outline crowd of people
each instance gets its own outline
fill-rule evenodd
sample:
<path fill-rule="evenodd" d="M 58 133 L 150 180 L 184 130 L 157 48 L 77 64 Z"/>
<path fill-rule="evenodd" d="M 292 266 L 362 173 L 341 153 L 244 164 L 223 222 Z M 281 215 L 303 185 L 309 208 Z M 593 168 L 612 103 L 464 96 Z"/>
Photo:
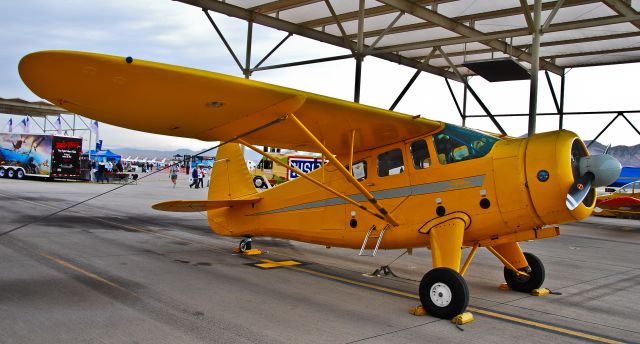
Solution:
<path fill-rule="evenodd" d="M 203 166 L 199 166 L 196 168 L 192 168 L 191 174 L 192 182 L 189 186 L 191 188 L 195 186 L 196 189 L 203 187 L 204 187 L 204 180 L 205 180 L 208 173 L 206 168 L 201 167 Z M 209 186 L 208 184 L 207 182 L 207 186 Z"/>
<path fill-rule="evenodd" d="M 93 175 L 92 180 L 101 183 L 108 182 L 107 175 L 106 177 L 107 172 L 116 172 L 116 173 L 124 171 L 124 167 L 121 160 L 117 161 L 115 164 L 111 161 L 107 161 L 103 160 L 98 161 L 94 160 L 91 164 L 91 170 Z"/>
<path fill-rule="evenodd" d="M 116 162 L 105 160 L 95 160 L 91 162 L 91 180 L 100 183 L 109 182 L 106 174 L 121 173 L 131 171 L 132 169 L 128 161 L 124 166 L 121 159 Z M 209 185 L 209 181 L 207 177 L 210 173 L 210 168 L 203 165 L 191 168 L 189 175 L 191 180 L 189 187 L 197 189 L 205 187 L 205 180 L 207 188 Z M 183 167 L 177 164 L 173 164 L 168 167 L 169 178 L 172 184 L 172 188 L 176 188 L 178 177 L 183 169 Z M 142 167 L 142 173 L 151 172 L 155 169 L 159 171 L 163 168 L 152 164 L 144 164 Z"/>

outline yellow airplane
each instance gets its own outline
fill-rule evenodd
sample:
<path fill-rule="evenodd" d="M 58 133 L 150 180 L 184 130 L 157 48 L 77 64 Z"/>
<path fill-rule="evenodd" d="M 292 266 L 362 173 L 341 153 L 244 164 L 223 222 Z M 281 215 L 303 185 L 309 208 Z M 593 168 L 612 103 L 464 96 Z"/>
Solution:
<path fill-rule="evenodd" d="M 558 224 L 580 220 L 590 215 L 595 205 L 595 187 L 612 183 L 621 171 L 618 161 L 607 155 L 590 156 L 583 142 L 572 132 L 563 130 L 543 133 L 520 139 L 490 135 L 466 128 L 249 80 L 198 70 L 121 57 L 70 51 L 44 51 L 26 55 L 19 64 L 20 76 L 34 93 L 72 112 L 114 125 L 153 133 L 229 143 L 219 148 L 212 173 L 208 199 L 199 201 L 173 201 L 156 204 L 155 209 L 170 211 L 207 211 L 210 228 L 217 234 L 243 238 L 241 248 L 248 248 L 251 237 L 268 236 L 330 246 L 360 249 L 360 254 L 385 249 L 408 249 L 427 247 L 431 250 L 433 268 L 423 276 L 419 289 L 421 303 L 429 314 L 442 318 L 451 318 L 464 312 L 469 300 L 468 288 L 463 276 L 479 246 L 487 248 L 504 264 L 504 276 L 511 289 L 527 292 L 540 287 L 545 277 L 544 265 L 535 255 L 521 251 L 518 242 L 559 236 Z M 306 175 L 294 169 L 302 177 L 261 192 L 254 187 L 239 143 L 277 162 L 255 145 L 321 153 L 329 163 Z M 462 266 L 462 251 L 471 248 Z"/>

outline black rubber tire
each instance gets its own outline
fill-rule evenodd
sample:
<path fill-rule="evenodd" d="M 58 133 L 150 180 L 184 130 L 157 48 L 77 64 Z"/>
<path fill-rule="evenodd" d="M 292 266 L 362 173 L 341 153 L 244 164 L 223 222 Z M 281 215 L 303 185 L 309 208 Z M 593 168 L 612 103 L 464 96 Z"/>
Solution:
<path fill-rule="evenodd" d="M 4 168 L 0 168 L 0 178 L 5 178 L 6 176 L 6 170 Z"/>
<path fill-rule="evenodd" d="M 261 176 L 257 176 L 253 178 L 253 183 L 256 188 L 261 189 L 266 188 L 266 183 L 262 177 Z"/>
<path fill-rule="evenodd" d="M 11 168 L 8 168 L 6 171 L 7 178 L 10 178 L 11 179 L 15 177 L 15 170 Z"/>
<path fill-rule="evenodd" d="M 423 275 L 419 288 L 419 294 L 422 305 L 428 314 L 438 318 L 446 319 L 450 319 L 464 312 L 468 306 L 469 298 L 469 293 L 467 284 L 463 277 L 457 272 L 449 268 L 435 268 Z"/>
<path fill-rule="evenodd" d="M 20 169 L 16 170 L 15 174 L 15 178 L 20 180 L 23 179 L 24 179 L 25 175 L 24 171 Z"/>
<path fill-rule="evenodd" d="M 533 290 L 541 287 L 545 279 L 545 271 L 544 266 L 540 259 L 531 253 L 523 252 L 531 271 L 527 272 L 530 276 L 521 278 L 517 276 L 515 272 L 505 266 L 504 271 L 504 277 L 506 282 L 511 289 L 516 291 L 529 293 Z"/>
<path fill-rule="evenodd" d="M 239 245 L 239 248 L 240 252 L 244 252 L 250 250 L 251 250 L 251 240 L 249 239 L 242 239 Z"/>

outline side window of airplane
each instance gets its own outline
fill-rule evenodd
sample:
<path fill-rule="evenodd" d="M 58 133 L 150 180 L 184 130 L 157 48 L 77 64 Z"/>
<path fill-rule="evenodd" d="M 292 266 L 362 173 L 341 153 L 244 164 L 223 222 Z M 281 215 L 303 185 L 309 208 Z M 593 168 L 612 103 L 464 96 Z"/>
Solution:
<path fill-rule="evenodd" d="M 412 157 L 414 167 L 417 169 L 424 169 L 430 167 L 431 164 L 431 160 L 427 145 L 427 143 L 424 139 L 420 139 L 411 143 L 410 148 L 410 153 Z"/>
<path fill-rule="evenodd" d="M 404 172 L 404 164 L 402 155 L 402 151 L 398 148 L 379 154 L 378 157 L 378 176 L 382 177 L 399 174 Z"/>
<path fill-rule="evenodd" d="M 361 161 L 354 164 L 353 163 L 352 169 L 352 173 L 355 178 L 359 181 L 361 181 L 367 178 L 367 162 L 365 161 Z"/>
<path fill-rule="evenodd" d="M 443 130 L 433 136 L 433 140 L 438 160 L 442 165 L 478 158 L 485 156 L 499 139 L 481 132 L 470 129 L 447 124 Z"/>

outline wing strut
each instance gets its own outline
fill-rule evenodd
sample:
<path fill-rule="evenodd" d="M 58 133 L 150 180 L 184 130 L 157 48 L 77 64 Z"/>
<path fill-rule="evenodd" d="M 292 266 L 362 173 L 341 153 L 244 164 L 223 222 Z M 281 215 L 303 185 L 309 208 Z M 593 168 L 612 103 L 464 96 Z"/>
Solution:
<path fill-rule="evenodd" d="M 328 191 L 334 194 L 340 198 L 350 203 L 380 219 L 385 220 L 384 216 L 370 210 L 349 197 L 330 187 L 310 177 L 300 170 L 293 166 L 288 165 L 284 163 L 277 158 L 268 153 L 264 152 L 253 145 L 241 139 L 235 140 L 261 155 L 277 164 L 293 171 L 300 176 L 308 180 L 318 186 L 323 188 Z"/>
<path fill-rule="evenodd" d="M 351 184 L 355 186 L 358 191 L 366 197 L 369 202 L 373 205 L 384 218 L 385 221 L 394 226 L 399 226 L 398 222 L 393 218 L 379 201 L 363 186 L 360 183 L 340 162 L 306 127 L 303 123 L 299 121 L 295 115 L 291 113 L 287 117 L 293 121 L 315 144 L 323 153 L 336 167 Z"/>

